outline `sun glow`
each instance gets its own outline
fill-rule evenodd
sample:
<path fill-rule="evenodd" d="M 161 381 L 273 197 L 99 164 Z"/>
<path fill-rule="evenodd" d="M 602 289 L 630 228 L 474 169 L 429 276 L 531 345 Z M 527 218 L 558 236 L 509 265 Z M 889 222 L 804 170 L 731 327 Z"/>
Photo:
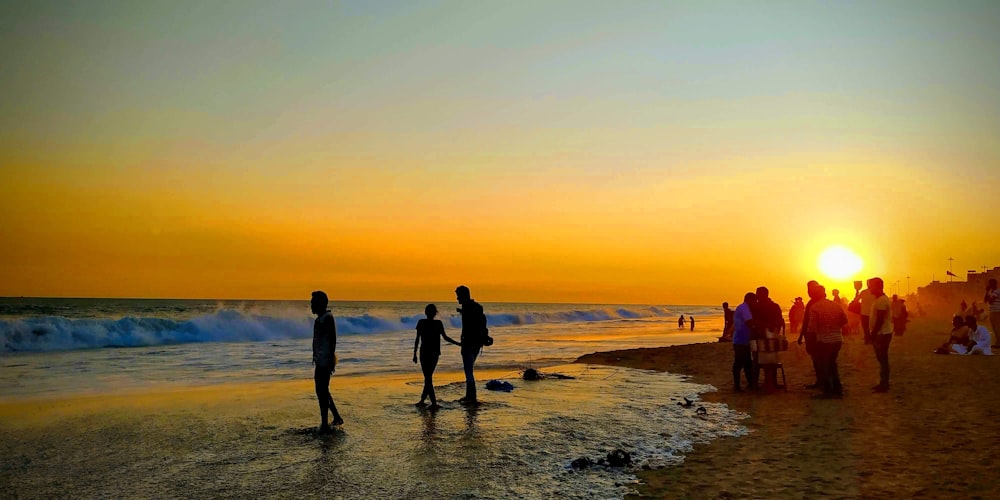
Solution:
<path fill-rule="evenodd" d="M 845 247 L 837 245 L 825 249 L 820 255 L 818 261 L 818 266 L 821 272 L 830 278 L 836 280 L 846 280 L 852 277 L 862 269 L 863 265 L 862 259 L 853 251 Z"/>

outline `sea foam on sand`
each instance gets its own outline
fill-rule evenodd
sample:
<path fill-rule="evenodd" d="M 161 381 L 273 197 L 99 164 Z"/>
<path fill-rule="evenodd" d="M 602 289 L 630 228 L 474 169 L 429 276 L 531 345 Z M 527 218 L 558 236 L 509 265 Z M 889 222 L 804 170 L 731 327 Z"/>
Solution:
<path fill-rule="evenodd" d="M 15 496 L 38 497 L 71 494 L 75 496 L 228 496 L 429 498 L 454 497 L 619 497 L 630 491 L 636 467 L 659 467 L 679 461 L 694 443 L 743 434 L 742 415 L 720 404 L 698 401 L 697 395 L 714 388 L 685 382 L 685 376 L 631 369 L 576 364 L 543 369 L 577 377 L 573 379 L 519 380 L 517 372 L 480 372 L 480 385 L 490 378 L 503 378 L 517 386 L 510 394 L 480 389 L 481 405 L 467 408 L 455 402 L 465 391 L 461 373 L 442 373 L 435 377 L 443 407 L 435 412 L 415 407 L 422 384 L 418 377 L 399 375 L 335 376 L 330 387 L 347 424 L 331 437 L 315 434 L 318 412 L 311 381 L 216 386 L 62 398 L 9 399 L 0 404 L 0 452 L 5 458 L 0 478 Z M 593 467 L 578 472 L 569 463 L 581 456 L 596 460 L 617 448 L 630 452 L 636 463 L 632 468 Z M 690 408 L 676 404 L 685 397 L 697 400 Z"/>

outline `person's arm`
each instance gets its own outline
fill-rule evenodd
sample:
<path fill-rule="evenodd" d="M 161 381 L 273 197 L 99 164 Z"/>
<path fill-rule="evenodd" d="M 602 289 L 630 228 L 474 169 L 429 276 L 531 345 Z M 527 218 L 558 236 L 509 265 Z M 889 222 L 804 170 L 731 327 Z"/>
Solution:
<path fill-rule="evenodd" d="M 416 334 L 414 346 L 413 351 L 413 363 L 417 363 L 418 359 L 417 354 L 421 336 L 419 326 L 419 322 L 416 330 Z"/>
<path fill-rule="evenodd" d="M 803 342 L 805 332 L 807 331 L 809 319 L 810 306 L 806 305 L 803 315 L 802 323 L 800 328 L 799 335 L 797 342 L 800 346 Z"/>
<path fill-rule="evenodd" d="M 446 334 L 442 324 L 441 332 L 440 332 L 443 338 L 448 342 L 452 344 L 457 346 L 461 346 L 461 343 L 451 338 Z"/>
<path fill-rule="evenodd" d="M 336 359 L 336 351 L 337 335 L 335 318 L 331 314 L 328 321 L 329 323 L 329 354 L 330 358 L 329 360 L 331 372 L 335 371 Z"/>

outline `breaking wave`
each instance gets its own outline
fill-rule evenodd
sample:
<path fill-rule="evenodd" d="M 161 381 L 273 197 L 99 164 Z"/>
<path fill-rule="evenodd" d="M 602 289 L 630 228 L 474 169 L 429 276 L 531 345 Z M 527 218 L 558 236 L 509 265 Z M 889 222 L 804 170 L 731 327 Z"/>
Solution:
<path fill-rule="evenodd" d="M 125 317 L 118 319 L 79 319 L 60 316 L 41 316 L 13 319 L 0 319 L 0 343 L 4 352 L 27 351 L 52 351 L 110 347 L 132 347 L 202 342 L 240 342 L 310 338 L 312 334 L 312 319 L 308 317 L 276 317 L 232 309 L 221 309 L 215 312 L 185 320 L 156 317 Z M 487 314 L 490 328 L 524 325 L 627 320 L 673 316 L 673 312 L 662 307 L 646 307 Z M 364 314 L 355 316 L 337 316 L 338 333 L 350 335 L 381 333 L 413 329 L 422 315 L 383 317 Z M 454 328 L 461 328 L 461 317 L 456 316 L 440 318 Z"/>

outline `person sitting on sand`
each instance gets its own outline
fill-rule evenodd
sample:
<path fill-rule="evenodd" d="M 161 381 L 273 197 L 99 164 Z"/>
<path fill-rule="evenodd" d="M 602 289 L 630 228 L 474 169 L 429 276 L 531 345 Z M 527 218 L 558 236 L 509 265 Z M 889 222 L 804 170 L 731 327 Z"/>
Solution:
<path fill-rule="evenodd" d="M 332 374 L 335 370 L 336 358 L 336 343 L 337 339 L 335 319 L 327 307 L 329 303 L 327 295 L 322 291 L 313 291 L 311 301 L 311 311 L 318 316 L 314 323 L 314 333 L 312 346 L 315 369 L 314 375 L 315 389 L 321 413 L 321 425 L 318 432 L 325 433 L 331 432 L 331 428 L 328 422 L 328 410 L 333 411 L 333 426 L 342 425 L 344 422 L 335 405 L 329 390 L 329 382 Z"/>
<path fill-rule="evenodd" d="M 418 363 L 418 347 L 419 349 L 419 361 L 424 377 L 424 386 L 420 401 L 416 404 L 423 406 L 426 400 L 429 396 L 431 403 L 430 409 L 438 408 L 432 377 L 440 356 L 441 338 L 452 344 L 460 346 L 462 345 L 446 335 L 443 323 L 435 318 L 438 312 L 435 304 L 428 304 L 425 308 L 426 319 L 420 319 L 416 326 L 416 334 L 413 357 L 413 362 Z"/>
<path fill-rule="evenodd" d="M 937 353 L 946 354 L 953 352 L 964 354 L 968 352 L 969 339 L 969 329 L 965 324 L 964 320 L 961 316 L 955 315 L 952 320 L 952 328 L 950 332 L 948 341 L 934 351 Z"/>
<path fill-rule="evenodd" d="M 972 315 L 967 315 L 964 322 L 969 329 L 969 337 L 970 337 L 968 354 L 975 354 L 992 355 L 991 348 L 991 337 L 989 332 L 983 325 L 978 325 L 976 317 Z"/>

